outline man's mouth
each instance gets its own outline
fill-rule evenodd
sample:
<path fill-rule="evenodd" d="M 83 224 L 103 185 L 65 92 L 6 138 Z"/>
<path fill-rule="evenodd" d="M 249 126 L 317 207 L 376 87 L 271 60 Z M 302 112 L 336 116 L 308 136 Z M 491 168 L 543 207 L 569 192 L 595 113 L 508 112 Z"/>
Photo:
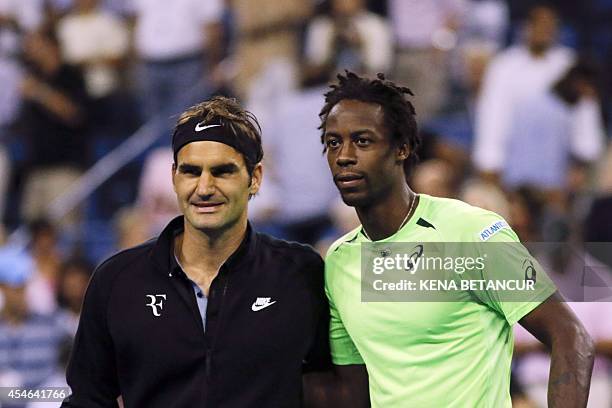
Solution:
<path fill-rule="evenodd" d="M 201 213 L 212 213 L 218 211 L 218 209 L 225 203 L 219 202 L 196 202 L 190 204 L 195 207 L 196 212 Z"/>
<path fill-rule="evenodd" d="M 364 178 L 363 174 L 358 173 L 349 172 L 339 173 L 334 176 L 334 180 L 339 188 L 349 188 L 354 187 L 358 185 L 363 182 Z"/>

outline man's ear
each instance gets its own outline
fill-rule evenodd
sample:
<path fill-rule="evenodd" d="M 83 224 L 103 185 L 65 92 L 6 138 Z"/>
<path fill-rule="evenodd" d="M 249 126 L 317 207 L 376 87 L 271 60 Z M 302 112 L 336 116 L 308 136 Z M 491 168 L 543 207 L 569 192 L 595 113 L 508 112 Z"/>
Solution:
<path fill-rule="evenodd" d="M 173 188 L 176 193 L 176 187 L 175 180 L 176 170 L 177 168 L 176 163 L 173 163 L 171 168 L 172 174 L 171 173 Z"/>
<path fill-rule="evenodd" d="M 252 196 L 257 194 L 261 186 L 262 181 L 263 177 L 263 166 L 261 162 L 255 165 L 252 173 L 251 180 L 249 188 L 249 194 Z"/>
<path fill-rule="evenodd" d="M 397 147 L 396 156 L 398 161 L 403 161 L 407 159 L 410 155 L 410 149 L 408 145 L 409 144 L 404 143 Z"/>

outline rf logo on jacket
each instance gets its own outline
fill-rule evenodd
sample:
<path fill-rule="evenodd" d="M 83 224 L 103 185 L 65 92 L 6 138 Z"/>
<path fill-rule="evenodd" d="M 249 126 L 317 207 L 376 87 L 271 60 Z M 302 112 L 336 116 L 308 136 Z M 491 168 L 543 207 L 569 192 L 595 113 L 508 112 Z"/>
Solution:
<path fill-rule="evenodd" d="M 147 298 L 150 299 L 150 303 L 148 303 L 145 305 L 151 307 L 154 316 L 158 317 L 161 316 L 160 312 L 163 307 L 163 301 L 166 300 L 166 294 L 159 294 L 155 295 L 146 295 Z"/>

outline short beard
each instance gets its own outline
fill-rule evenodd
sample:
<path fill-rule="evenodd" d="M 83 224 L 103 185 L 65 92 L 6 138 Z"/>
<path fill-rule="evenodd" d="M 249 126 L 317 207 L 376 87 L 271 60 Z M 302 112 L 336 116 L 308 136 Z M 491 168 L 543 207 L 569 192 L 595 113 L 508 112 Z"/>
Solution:
<path fill-rule="evenodd" d="M 388 184 L 379 189 L 374 191 L 370 190 L 369 192 L 365 193 L 360 197 L 358 197 L 351 199 L 347 199 L 341 194 L 342 199 L 345 204 L 351 207 L 363 209 L 366 209 L 375 205 L 384 197 L 388 195 L 393 188 L 391 183 Z"/>

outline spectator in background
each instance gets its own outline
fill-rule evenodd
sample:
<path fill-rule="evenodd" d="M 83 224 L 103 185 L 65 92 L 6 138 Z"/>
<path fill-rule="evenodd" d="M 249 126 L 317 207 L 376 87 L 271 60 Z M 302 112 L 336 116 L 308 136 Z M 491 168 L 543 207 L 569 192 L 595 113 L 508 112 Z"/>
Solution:
<path fill-rule="evenodd" d="M 265 132 L 262 137 L 266 158 L 266 180 L 258 197 L 253 202 L 250 209 L 250 216 L 259 228 L 280 238 L 314 245 L 331 226 L 329 210 L 337 194 L 329 176 L 325 159 L 322 154 L 320 142 L 317 137 L 320 122 L 318 118 L 323 93 L 331 73 L 326 68 L 307 67 L 303 69 L 300 90 L 289 93 L 276 102 L 274 110 L 262 116 L 262 128 Z M 260 107 L 254 111 L 259 112 L 266 107 Z"/>
<path fill-rule="evenodd" d="M 391 33 L 387 22 L 375 13 L 370 12 L 365 8 L 364 0 L 332 0 L 330 15 L 320 16 L 314 19 L 308 26 L 305 47 L 305 57 L 308 63 L 317 66 L 325 66 L 332 67 L 336 70 L 346 69 L 375 74 L 379 72 L 386 72 L 390 70 L 393 54 Z"/>
<path fill-rule="evenodd" d="M 64 328 L 66 334 L 73 338 L 77 330 L 82 304 L 87 286 L 93 270 L 93 266 L 83 259 L 76 258 L 72 258 L 64 262 L 60 270 L 57 285 L 57 303 L 59 307 L 58 319 Z"/>
<path fill-rule="evenodd" d="M 120 70 L 125 64 L 129 48 L 129 32 L 126 24 L 117 16 L 103 9 L 99 0 L 75 0 L 74 5 L 67 15 L 59 20 L 58 27 L 58 34 L 64 58 L 68 63 L 80 66 L 84 75 L 86 88 L 92 103 L 91 116 L 97 127 L 116 127 L 120 124 L 113 123 L 113 112 L 124 108 L 121 98 L 123 92 L 119 89 L 122 82 Z"/>
<path fill-rule="evenodd" d="M 416 166 L 411 177 L 412 181 L 411 184 L 416 192 L 430 195 L 438 197 L 444 197 L 451 198 L 455 197 L 456 187 L 456 174 L 454 174 L 452 166 L 444 160 L 435 158 L 423 162 Z"/>
<path fill-rule="evenodd" d="M 472 148 L 474 128 L 474 114 L 477 97 L 479 93 L 486 68 L 495 51 L 489 43 L 476 41 L 462 45 L 459 54 L 457 68 L 457 77 L 451 93 L 444 103 L 443 107 L 436 117 L 429 121 L 423 128 L 439 136 L 439 142 L 460 151 L 453 155 L 464 155 L 467 162 Z"/>
<path fill-rule="evenodd" d="M 259 77 L 270 64 L 277 64 L 280 60 L 284 64 L 288 64 L 292 72 L 297 76 L 297 63 L 300 45 L 299 36 L 312 12 L 314 2 L 301 0 L 231 0 L 232 10 L 234 14 L 236 40 L 234 58 L 236 77 L 233 85 L 237 94 L 244 97 L 251 94 L 251 86 L 256 85 Z"/>
<path fill-rule="evenodd" d="M 43 21 L 44 16 L 42 0 L 0 0 L 0 58 L 13 58 L 20 52 L 21 46 L 21 41 L 24 34 L 38 29 Z"/>
<path fill-rule="evenodd" d="M 595 302 L 573 302 L 567 304 L 578 317 L 594 341 L 596 354 L 591 381 L 590 392 L 587 408 L 609 408 L 612 404 L 612 345 L 612 325 L 609 318 L 612 314 L 612 298 L 607 301 Z M 514 326 L 515 339 L 516 377 L 523 387 L 531 400 L 535 402 L 537 408 L 547 408 L 547 386 L 549 375 L 550 357 L 547 351 L 537 339 L 519 325 Z M 551 273 L 551 278 L 556 279 Z"/>
<path fill-rule="evenodd" d="M 470 84 L 473 73 L 475 65 L 482 65 L 481 60 L 486 65 L 492 56 L 505 45 L 509 22 L 509 12 L 506 0 L 464 0 L 464 13 L 456 33 L 457 41 L 456 47 L 451 52 L 450 70 L 451 88 L 448 97 L 451 101 L 458 99 L 468 99 L 471 105 L 476 94 L 471 94 Z M 481 82 L 480 77 L 476 82 Z M 444 106 L 448 105 L 447 101 Z"/>
<path fill-rule="evenodd" d="M 2 91 L 0 94 L 0 129 L 4 130 L 9 125 L 14 121 L 19 105 L 19 83 L 21 79 L 22 71 L 20 66 L 15 59 L 0 57 L 0 82 L 2 85 Z"/>
<path fill-rule="evenodd" d="M 58 249 L 58 229 L 46 219 L 38 219 L 30 223 L 29 228 L 31 242 L 29 252 L 34 262 L 33 274 L 28 281 L 26 291 L 26 295 L 29 307 L 32 311 L 43 314 L 48 314 L 53 312 L 57 309 L 56 296 L 56 289 L 61 265 L 63 261 Z"/>
<path fill-rule="evenodd" d="M 42 30 L 27 35 L 24 44 L 24 55 L 28 68 L 20 86 L 21 96 L 24 100 L 18 119 L 18 132 L 26 139 L 28 153 L 27 162 L 31 166 L 26 178 L 22 200 L 22 216 L 29 221 L 45 215 L 49 204 L 69 187 L 79 176 L 87 155 L 87 99 L 83 77 L 80 70 L 63 62 L 55 33 L 51 30 Z M 74 212 L 64 220 L 64 225 L 74 226 L 78 219 L 78 214 Z"/>
<path fill-rule="evenodd" d="M 140 77 L 141 83 L 141 102 L 143 106 L 145 118 L 149 119 L 158 114 L 169 116 L 179 112 L 192 103 L 192 99 L 199 99 L 205 91 L 205 81 L 209 73 L 218 62 L 221 56 L 220 44 L 222 31 L 220 21 L 223 9 L 223 0 L 186 0 L 178 1 L 156 0 L 129 0 L 127 7 L 133 29 L 133 48 L 142 65 Z"/>
<path fill-rule="evenodd" d="M 498 49 L 503 46 L 505 39 L 509 21 L 509 12 L 507 3 L 503 0 L 468 0 L 465 9 L 464 18 L 459 33 L 459 43 L 467 43 L 477 42 L 486 44 L 494 49 Z"/>
<path fill-rule="evenodd" d="M 583 247 L 582 243 L 577 241 L 576 232 L 566 228 L 557 233 L 562 238 L 557 241 L 548 241 L 542 238 L 546 233 L 545 201 L 545 197 L 539 191 L 525 187 L 521 187 L 510 194 L 510 225 L 518 234 L 522 241 L 535 244 L 529 249 L 536 257 L 545 270 L 550 271 L 550 276 L 559 292 L 566 301 L 581 302 L 612 300 L 612 271 L 587 252 L 590 246 Z"/>
<path fill-rule="evenodd" d="M 21 38 L 24 33 L 39 26 L 42 17 L 42 13 L 33 1 L 20 2 L 8 0 L 0 0 L 0 82 L 2 86 L 2 92 L 0 92 L 0 128 L 4 128 L 14 120 L 19 103 L 19 95 L 18 86 L 21 75 L 21 68 L 17 58 L 21 49 Z"/>
<path fill-rule="evenodd" d="M 494 58 L 487 68 L 483 85 L 477 102 L 475 122 L 475 140 L 473 149 L 473 159 L 476 169 L 489 179 L 498 180 L 500 172 L 508 161 L 520 162 L 514 156 L 506 156 L 506 148 L 508 140 L 513 137 L 511 130 L 515 113 L 521 108 L 526 100 L 547 93 L 552 86 L 567 70 L 574 61 L 573 50 L 555 44 L 559 24 L 557 12 L 548 6 L 536 6 L 529 13 L 526 28 L 526 42 L 507 49 Z"/>
<path fill-rule="evenodd" d="M 471 205 L 491 211 L 510 221 L 511 225 L 513 221 L 510 215 L 510 204 L 504 192 L 498 187 L 490 183 L 486 183 L 480 180 L 473 179 L 467 181 L 463 186 L 459 195 L 459 199 L 466 202 Z M 513 230 L 518 233 L 513 224 Z M 519 234 L 519 238 L 524 239 Z"/>
<path fill-rule="evenodd" d="M 149 220 L 138 206 L 126 207 L 119 210 L 115 215 L 113 220 L 115 233 L 116 245 L 118 251 L 139 245 L 151 238 L 150 232 L 151 228 L 148 224 Z"/>
<path fill-rule="evenodd" d="M 292 62 L 288 60 L 278 59 L 267 63 L 261 70 L 252 84 L 246 97 L 247 103 L 249 110 L 253 111 L 258 117 L 261 117 L 262 129 L 264 137 L 267 132 L 266 125 L 272 122 L 273 113 L 280 108 L 280 102 L 285 96 L 296 92 L 300 86 L 300 79 Z"/>
<path fill-rule="evenodd" d="M 55 372 L 48 377 L 43 383 L 39 385 L 39 388 L 46 389 L 53 387 L 58 387 L 67 388 L 68 386 L 66 382 L 65 375 L 72 346 L 72 339 L 68 338 L 65 338 L 60 345 L 59 349 L 58 362 L 57 361 Z M 48 408 L 55 407 L 56 403 L 33 400 L 27 404 L 25 408 Z"/>
<path fill-rule="evenodd" d="M 418 113 L 418 121 L 422 124 L 438 112 L 448 94 L 448 52 L 456 45 L 457 39 L 456 30 L 460 26 L 465 8 L 464 0 L 388 0 L 388 7 L 397 49 L 395 68 L 395 80 L 400 84 L 410 84 L 415 96 L 415 108 Z"/>
<path fill-rule="evenodd" d="M 162 147 L 151 151 L 145 160 L 141 174 L 135 211 L 138 211 L 146 230 L 143 236 L 147 239 L 159 234 L 168 222 L 180 214 L 175 192 L 172 186 L 172 175 L 173 153 L 171 148 Z M 136 236 L 141 235 L 137 230 Z"/>
<path fill-rule="evenodd" d="M 22 75 L 21 68 L 15 59 L 0 55 L 0 83 L 2 87 L 0 94 L 0 224 L 4 218 L 4 214 L 7 203 L 7 194 L 11 177 L 12 165 L 10 156 L 6 147 L 11 140 L 10 127 L 14 120 L 18 109 L 20 100 L 19 91 L 19 84 Z"/>
<path fill-rule="evenodd" d="M 543 200 L 535 189 L 525 186 L 521 186 L 510 193 L 509 198 L 510 224 L 512 228 L 523 242 L 536 242 L 542 240 L 542 230 Z M 481 181 L 485 184 L 491 184 L 494 188 L 499 189 L 496 184 L 488 183 L 484 180 Z"/>
<path fill-rule="evenodd" d="M 21 48 L 21 41 L 24 34 L 38 28 L 43 19 L 42 0 L 0 0 L 0 144 L 0 224 L 4 220 L 4 215 L 12 168 L 11 158 L 5 147 L 7 143 L 12 142 L 9 127 L 15 120 L 20 101 L 19 84 L 22 78 L 22 71 L 18 58 Z"/>
<path fill-rule="evenodd" d="M 507 139 L 501 142 L 502 146 L 496 146 L 497 150 L 503 150 L 504 159 L 499 172 L 503 185 L 508 188 L 515 188 L 522 185 L 529 185 L 539 190 L 544 194 L 547 206 L 561 212 L 566 211 L 568 204 L 568 194 L 583 190 L 587 179 L 586 174 L 589 164 L 598 159 L 602 153 L 604 140 L 604 131 L 598 98 L 596 69 L 590 64 L 582 61 L 572 67 L 548 92 L 524 95 L 520 105 L 514 107 L 509 116 Z"/>
<path fill-rule="evenodd" d="M 612 241 L 612 207 L 612 144 L 609 144 L 606 152 L 596 172 L 596 189 L 594 197 L 585 220 L 584 233 L 584 237 L 586 242 L 599 244 L 590 244 L 588 248 L 592 255 L 612 268 L 612 251 L 609 250 L 608 243 Z"/>
<path fill-rule="evenodd" d="M 33 266 L 32 261 L 25 255 L 12 248 L 4 247 L 0 249 L 0 290 L 4 298 L 4 305 L 0 315 L 0 385 L 16 387 L 35 387 L 41 384 L 47 377 L 53 373 L 57 363 L 58 349 L 62 336 L 61 329 L 53 317 L 37 314 L 29 311 L 27 304 L 25 290 L 26 284 L 32 272 Z"/>

